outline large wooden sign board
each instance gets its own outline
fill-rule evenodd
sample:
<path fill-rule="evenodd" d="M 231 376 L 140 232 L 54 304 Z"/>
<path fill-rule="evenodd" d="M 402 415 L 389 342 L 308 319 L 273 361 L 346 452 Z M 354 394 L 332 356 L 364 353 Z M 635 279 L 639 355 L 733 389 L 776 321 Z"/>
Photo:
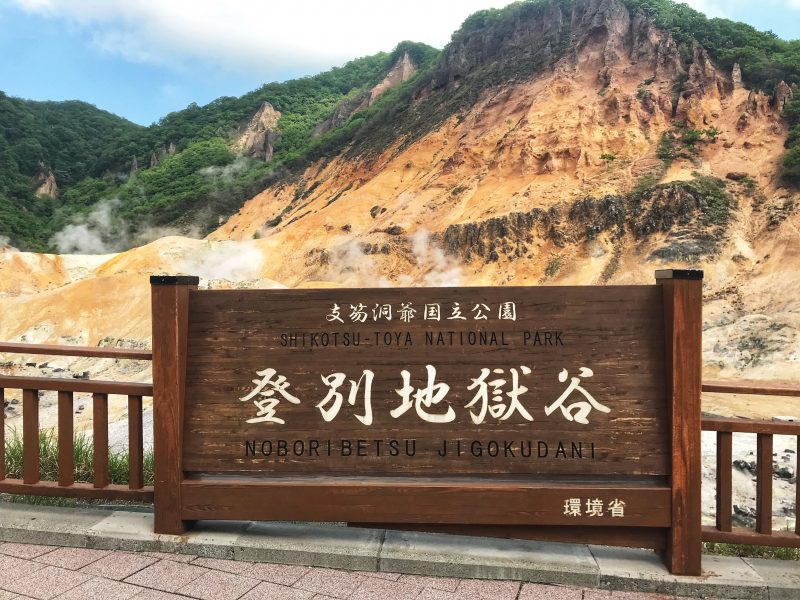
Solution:
<path fill-rule="evenodd" d="M 195 278 L 153 278 L 154 371 L 156 468 L 156 531 L 177 534 L 193 519 L 346 521 L 422 529 L 652 547 L 666 552 L 672 571 L 689 573 L 699 569 L 699 408 L 700 276 L 697 272 L 668 271 L 652 286 L 197 291 Z"/>

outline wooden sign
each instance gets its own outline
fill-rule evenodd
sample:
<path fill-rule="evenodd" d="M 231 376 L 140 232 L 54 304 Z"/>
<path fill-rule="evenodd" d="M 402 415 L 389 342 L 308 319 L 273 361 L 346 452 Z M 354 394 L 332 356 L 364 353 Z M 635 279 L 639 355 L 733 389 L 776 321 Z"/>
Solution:
<path fill-rule="evenodd" d="M 153 278 L 154 374 L 156 445 L 156 531 L 174 533 L 193 519 L 287 519 L 390 524 L 425 529 L 460 526 L 473 533 L 493 533 L 498 526 L 515 527 L 511 535 L 659 547 L 673 553 L 676 512 L 694 510 L 686 493 L 700 471 L 683 442 L 679 424 L 696 413 L 699 443 L 699 371 L 687 383 L 685 361 L 699 362 L 699 346 L 688 348 L 683 341 L 688 331 L 699 345 L 699 280 L 695 272 L 668 273 L 661 285 L 640 286 L 197 291 L 193 278 Z M 691 570 L 691 539 L 678 544 L 680 561 L 670 565 L 675 572 Z M 170 506 L 163 508 L 160 496 L 170 493 Z M 676 468 L 687 472 L 676 479 Z"/>
<path fill-rule="evenodd" d="M 184 470 L 204 472 L 252 471 L 285 474 L 436 475 L 466 474 L 493 477 L 512 475 L 669 475 L 670 462 L 661 293 L 656 286 L 590 288 L 485 288 L 231 291 L 191 293 L 184 431 Z"/>

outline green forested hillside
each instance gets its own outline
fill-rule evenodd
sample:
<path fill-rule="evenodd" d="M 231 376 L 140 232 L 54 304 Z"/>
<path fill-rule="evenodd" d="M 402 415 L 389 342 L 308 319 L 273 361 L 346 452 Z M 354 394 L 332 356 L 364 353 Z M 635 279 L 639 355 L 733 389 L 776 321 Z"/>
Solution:
<path fill-rule="evenodd" d="M 408 143 L 471 105 L 487 87 L 532 76 L 569 51 L 572 38 L 568 21 L 549 38 L 527 46 L 504 45 L 521 22 L 541 16 L 555 2 L 569 9 L 577 0 L 525 0 L 503 8 L 480 11 L 469 17 L 442 52 L 423 44 L 403 42 L 394 51 L 358 59 L 325 73 L 282 83 L 271 83 L 240 97 L 222 97 L 205 106 L 193 105 L 168 115 L 149 127 L 141 127 L 82 102 L 31 102 L 0 95 L 0 234 L 18 247 L 37 250 L 50 249 L 53 234 L 103 200 L 113 200 L 122 225 L 131 230 L 152 226 L 197 227 L 204 233 L 217 224 L 218 217 L 229 215 L 274 177 L 292 176 L 311 160 L 347 149 L 351 156 L 370 156 L 398 140 Z M 800 85 L 800 41 L 786 41 L 742 23 L 709 18 L 683 4 L 665 0 L 622 0 L 631 11 L 645 13 L 657 26 L 672 33 L 687 64 L 692 60 L 694 43 L 702 45 L 720 68 L 728 70 L 738 61 L 747 87 L 771 92 L 780 80 Z M 265 100 L 281 113 L 280 134 L 271 163 L 234 157 L 229 143 L 240 124 L 252 116 Z M 373 87 L 406 51 L 419 69 L 413 79 L 381 96 L 370 108 L 356 113 L 338 127 L 319 137 L 312 136 L 315 127 L 331 115 L 340 101 Z M 784 112 L 791 128 L 783 163 L 785 180 L 800 186 L 800 93 Z M 498 40 L 493 54 L 484 52 L 460 78 L 458 86 L 446 87 L 448 50 L 458 50 L 457 56 L 471 60 L 471 53 L 488 39 Z M 58 199 L 34 197 L 33 179 L 43 173 L 53 172 L 60 192 Z M 150 169 L 150 156 L 173 145 L 177 152 Z M 134 160 L 139 170 L 131 175 Z M 119 240 L 134 239 L 123 234 Z"/>
<path fill-rule="evenodd" d="M 406 50 L 419 62 L 430 63 L 439 51 L 422 44 L 403 43 L 392 52 L 361 58 L 321 74 L 282 83 L 270 83 L 241 97 L 222 97 L 202 107 L 195 104 L 168 115 L 149 127 L 141 127 L 82 102 L 33 102 L 0 95 L 0 234 L 17 247 L 36 250 L 50 249 L 52 234 L 102 200 L 117 200 L 121 217 L 131 217 L 130 227 L 175 225 L 206 230 L 217 224 L 217 215 L 231 214 L 272 175 L 283 170 L 286 164 L 301 158 L 318 142 L 312 140 L 312 131 L 349 94 L 374 86 Z M 265 100 L 283 114 L 279 124 L 281 132 L 272 163 L 235 158 L 226 144 L 241 123 L 251 117 Z M 60 192 L 58 199 L 35 197 L 33 180 L 37 175 L 53 172 Z M 174 143 L 177 153 L 149 169 L 151 154 Z M 134 160 L 140 169 L 129 177 Z"/>

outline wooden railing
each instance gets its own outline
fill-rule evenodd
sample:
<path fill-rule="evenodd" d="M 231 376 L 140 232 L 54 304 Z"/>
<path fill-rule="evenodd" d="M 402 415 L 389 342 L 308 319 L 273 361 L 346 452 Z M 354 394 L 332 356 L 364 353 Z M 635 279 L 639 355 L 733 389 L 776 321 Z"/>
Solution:
<path fill-rule="evenodd" d="M 733 418 L 703 418 L 701 427 L 705 431 L 715 431 L 717 436 L 716 483 L 716 526 L 703 527 L 703 541 L 771 546 L 800 547 L 800 521 L 796 515 L 794 531 L 774 531 L 772 523 L 773 466 L 773 435 L 787 435 L 796 437 L 797 452 L 800 453 L 800 422 L 788 421 Z M 756 521 L 754 530 L 732 527 L 732 471 L 733 467 L 732 444 L 734 433 L 757 434 L 756 491 Z M 702 385 L 703 392 L 800 397 L 800 386 L 795 386 L 749 382 L 734 383 L 709 381 Z M 796 484 L 796 512 L 800 506 L 800 485 Z"/>
<path fill-rule="evenodd" d="M 0 410 L 0 492 L 4 493 L 81 498 L 94 498 L 153 502 L 153 487 L 144 485 L 143 413 L 143 397 L 153 397 L 152 384 L 0 375 L 0 404 L 4 401 L 6 389 L 16 389 L 22 391 L 23 445 L 23 478 L 15 479 L 6 477 L 5 442 L 5 413 Z M 128 431 L 129 485 L 111 484 L 109 475 L 108 400 L 111 394 L 128 396 Z M 75 393 L 91 393 L 93 404 L 92 422 L 93 434 L 93 483 L 74 482 L 74 435 L 73 406 Z M 39 413 L 39 391 L 56 391 L 58 395 L 58 481 L 44 481 L 40 480 Z M 0 343 L 0 354 L 4 353 L 144 360 L 151 360 L 153 354 L 148 350 L 70 346 L 58 346 Z"/>
<path fill-rule="evenodd" d="M 143 398 L 153 396 L 152 384 L 0 375 L 0 404 L 4 401 L 6 389 L 21 389 L 23 401 L 23 479 L 7 478 L 5 466 L 5 414 L 0 410 L 0 493 L 144 501 L 153 502 L 153 487 L 144 485 Z M 775 421 L 734 418 L 703 418 L 701 429 L 717 433 L 717 466 L 716 526 L 703 527 L 703 541 L 775 546 L 800 547 L 800 519 L 796 520 L 795 531 L 774 531 L 772 525 L 773 435 L 796 436 L 798 456 L 800 456 L 800 422 Z M 732 527 L 732 442 L 734 433 L 748 433 L 757 435 L 757 458 L 756 525 L 754 530 Z M 129 482 L 128 486 L 111 484 L 109 480 L 108 399 L 111 394 L 128 396 Z M 93 483 L 74 482 L 73 444 L 74 436 L 73 405 L 75 393 L 91 393 L 93 401 Z M 39 391 L 56 391 L 58 395 L 58 481 L 40 481 L 39 432 Z M 80 357 L 152 360 L 150 350 L 0 343 L 0 354 L 55 355 Z M 800 386 L 743 382 L 738 383 L 707 381 L 701 386 L 704 392 L 800 397 Z M 796 485 L 796 505 L 800 507 L 800 485 Z"/>

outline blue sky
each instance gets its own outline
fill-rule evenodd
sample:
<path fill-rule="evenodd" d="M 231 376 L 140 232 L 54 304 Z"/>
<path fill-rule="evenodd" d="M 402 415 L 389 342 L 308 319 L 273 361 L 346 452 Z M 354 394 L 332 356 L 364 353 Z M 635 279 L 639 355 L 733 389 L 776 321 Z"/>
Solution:
<path fill-rule="evenodd" d="M 39 100 L 80 99 L 145 125 L 192 102 L 206 103 L 222 95 L 239 95 L 263 84 L 311 74 L 339 65 L 352 58 L 390 49 L 405 38 L 441 47 L 466 16 L 478 9 L 507 5 L 508 0 L 462 0 L 458 2 L 423 0 L 354 0 L 342 1 L 294 0 L 287 2 L 255 0 L 0 0 L 0 89 L 10 95 Z M 800 0 L 693 0 L 687 3 L 711 16 L 722 16 L 749 23 L 760 29 L 770 29 L 786 39 L 800 38 Z"/>

